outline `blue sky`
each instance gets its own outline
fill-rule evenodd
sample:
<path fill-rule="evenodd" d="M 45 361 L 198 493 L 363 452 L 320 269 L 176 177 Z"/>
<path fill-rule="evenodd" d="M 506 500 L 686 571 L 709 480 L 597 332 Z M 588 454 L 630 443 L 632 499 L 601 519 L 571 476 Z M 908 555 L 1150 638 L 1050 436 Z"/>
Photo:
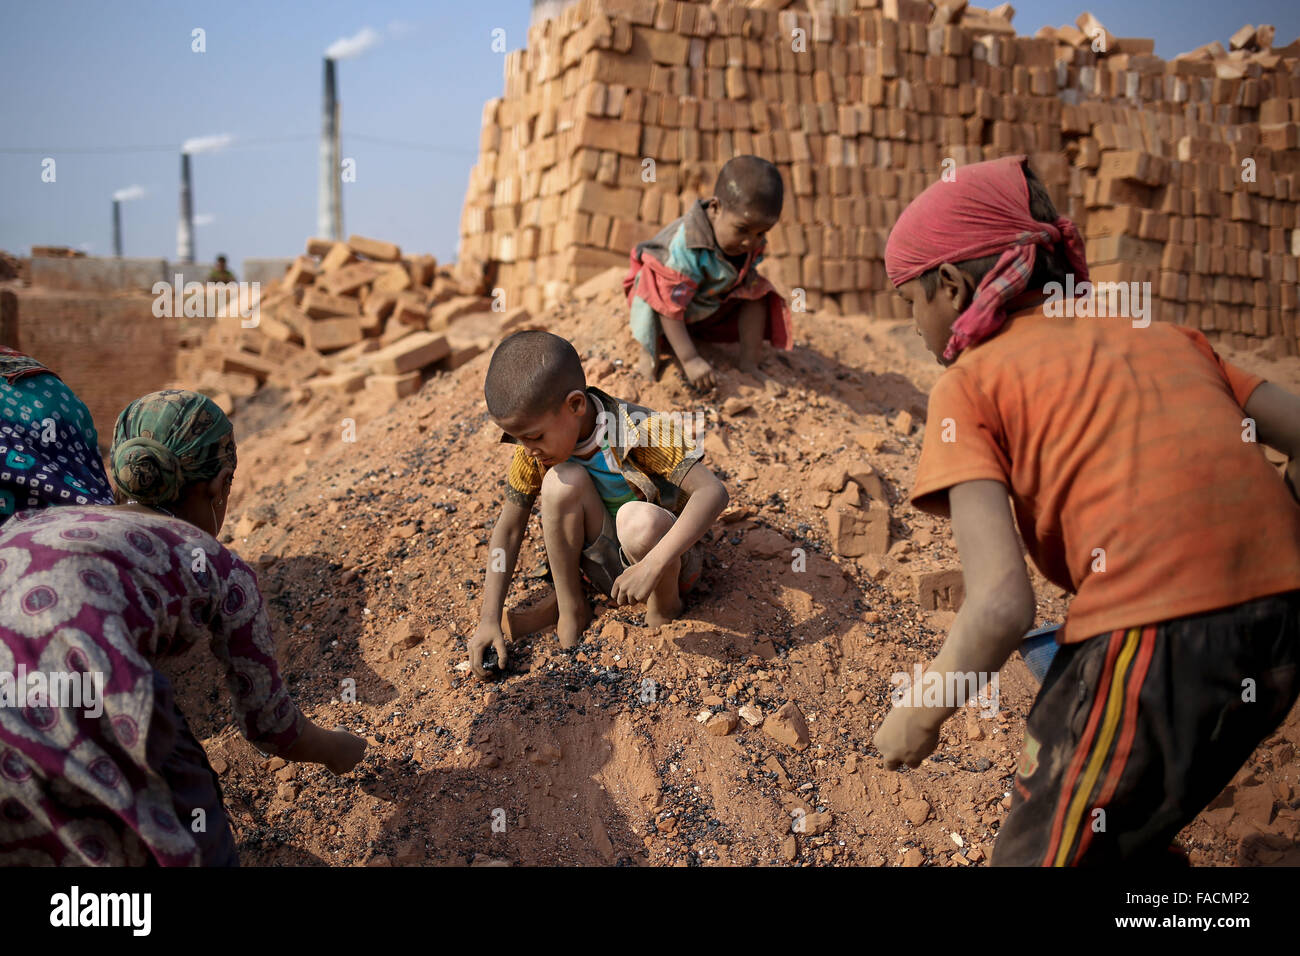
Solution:
<path fill-rule="evenodd" d="M 492 51 L 492 30 L 503 29 L 508 50 L 525 45 L 530 9 L 528 0 L 405 2 L 145 2 L 45 0 L 35 4 L 6 0 L 0 24 L 0 248 L 23 255 L 35 244 L 85 245 L 92 254 L 111 253 L 111 199 L 114 191 L 139 184 L 146 195 L 123 205 L 124 252 L 131 256 L 175 257 L 180 142 L 192 137 L 230 132 L 236 139 L 229 149 L 194 156 L 194 213 L 213 218 L 196 229 L 196 252 L 203 261 L 223 251 L 237 268 L 243 257 L 296 255 L 315 228 L 322 54 L 330 43 L 369 27 L 382 37 L 371 50 L 339 65 L 344 157 L 356 159 L 357 182 L 344 185 L 344 228 L 449 260 L 455 255 L 461 204 L 477 151 L 482 105 L 503 92 L 503 54 Z M 1216 39 L 1223 41 L 1244 22 L 1275 24 L 1280 46 L 1300 35 L 1300 4 L 1290 0 L 1243 0 L 1230 4 L 1208 0 L 1027 0 L 1016 5 L 1020 33 L 1069 22 L 1088 8 L 1117 36 L 1155 36 L 1157 54 L 1168 57 Z M 56 182 L 41 182 L 41 160 L 48 155 L 56 160 Z M 191 31 L 206 30 L 206 53 L 191 52 Z"/>

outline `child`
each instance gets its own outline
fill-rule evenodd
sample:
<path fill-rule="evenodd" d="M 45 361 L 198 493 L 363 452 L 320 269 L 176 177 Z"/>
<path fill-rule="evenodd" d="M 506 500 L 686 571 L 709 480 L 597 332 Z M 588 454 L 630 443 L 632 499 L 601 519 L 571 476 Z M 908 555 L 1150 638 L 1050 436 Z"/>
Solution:
<path fill-rule="evenodd" d="M 1300 399 L 1221 360 L 1199 331 L 1159 322 L 1139 327 L 1128 319 L 1055 317 L 1067 310 L 1043 306 L 1069 270 L 1077 283 L 1088 278 L 1081 240 L 1071 221 L 1059 217 L 1042 185 L 1017 156 L 958 169 L 955 181 L 933 184 L 904 211 L 887 242 L 886 268 L 930 349 L 947 368 L 930 395 L 927 427 L 912 500 L 920 510 L 951 517 L 968 595 L 931 670 L 940 675 L 989 674 L 1002 666 L 1034 621 L 1035 605 L 1016 532 L 1017 523 L 1031 558 L 1049 580 L 1075 594 L 1055 656 L 1028 718 L 1011 810 L 999 833 L 992 863 L 1003 865 L 1066 865 L 1158 861 L 1167 857 L 1172 839 L 1223 787 L 1297 700 L 1300 657 L 1300 508 L 1254 441 L 1254 436 L 1290 456 L 1292 478 L 1300 452 Z M 888 768 L 917 765 L 936 748 L 941 723 L 962 701 L 945 698 L 943 706 L 895 706 L 874 738 Z"/>
<path fill-rule="evenodd" d="M 775 348 L 790 349 L 793 337 L 790 310 L 770 282 L 755 271 L 766 245 L 765 235 L 779 220 L 783 201 L 783 184 L 775 165 L 763 159 L 749 155 L 732 158 L 721 169 L 712 199 L 696 201 L 688 212 L 631 251 L 631 265 L 623 286 L 629 300 L 632 333 L 643 349 L 637 371 L 651 379 L 658 374 L 660 334 L 666 338 L 691 385 L 705 391 L 714 386 L 713 368 L 697 352 L 694 339 L 739 342 L 739 370 L 762 377 L 758 370 L 762 340 L 769 340 Z"/>
<path fill-rule="evenodd" d="M 500 440 L 517 445 L 507 476 L 506 499 L 490 540 L 488 570 L 480 623 L 470 642 L 471 665 L 478 676 L 486 676 L 482 656 L 490 644 L 504 668 L 507 653 L 500 616 L 533 502 L 540 493 L 542 526 L 548 561 L 553 575 L 558 613 L 557 632 L 562 648 L 576 647 L 592 615 L 582 589 L 580 573 L 619 604 L 647 602 L 646 624 L 655 628 L 675 618 L 682 610 L 681 596 L 698 580 L 703 558 L 697 542 L 727 504 L 728 494 L 721 482 L 700 462 L 701 456 L 673 418 L 618 400 L 587 384 L 579 358 L 569 341 L 545 331 L 528 330 L 509 335 L 493 352 L 484 386 L 489 414 L 505 433 Z"/>

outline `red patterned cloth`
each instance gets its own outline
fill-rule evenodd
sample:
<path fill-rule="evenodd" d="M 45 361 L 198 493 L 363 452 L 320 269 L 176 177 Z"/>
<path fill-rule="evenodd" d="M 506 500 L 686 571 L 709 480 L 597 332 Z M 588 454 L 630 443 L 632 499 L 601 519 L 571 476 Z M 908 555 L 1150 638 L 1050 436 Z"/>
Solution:
<path fill-rule="evenodd" d="M 1023 172 L 1024 154 L 957 168 L 954 179 L 936 182 L 920 194 L 901 214 L 889 236 L 884 257 L 887 273 L 895 288 L 946 262 L 953 263 L 999 254 L 1000 258 L 979 283 L 972 301 L 954 322 L 945 355 L 949 360 L 998 331 L 1007 319 L 1005 306 L 1024 291 L 1035 264 L 1038 248 L 1063 243 L 1074 274 L 1076 288 L 1089 280 L 1083 241 L 1074 223 L 1062 216 L 1053 223 L 1038 222 L 1030 213 L 1028 186 Z"/>
<path fill-rule="evenodd" d="M 153 663 L 203 644 L 222 663 L 236 724 L 257 747 L 282 755 L 306 725 L 280 677 L 271 632 L 254 571 L 214 538 L 182 520 L 115 507 L 68 507 L 19 512 L 0 531 L 0 691 L 13 698 L 21 674 L 23 701 L 0 708 L 0 865 L 201 865 L 237 863 L 217 779 L 175 704 L 168 684 Z M 83 691 L 76 702 L 33 698 L 32 674 L 77 676 Z M 97 703 L 84 694 L 98 679 Z M 197 828 L 196 809 L 203 809 L 204 829 Z"/>

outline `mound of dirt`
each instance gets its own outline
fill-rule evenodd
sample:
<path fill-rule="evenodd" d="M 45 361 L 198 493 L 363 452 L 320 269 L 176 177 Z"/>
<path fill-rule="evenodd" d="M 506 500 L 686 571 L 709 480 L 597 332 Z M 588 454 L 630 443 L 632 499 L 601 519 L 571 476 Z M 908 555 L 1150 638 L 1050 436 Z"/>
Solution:
<path fill-rule="evenodd" d="M 317 766 L 268 761 L 238 735 L 211 656 L 197 650 L 172 668 L 184 709 L 218 769 L 245 864 L 985 865 L 1006 810 L 1034 682 L 1017 656 L 1003 669 L 996 716 L 971 711 L 947 721 L 938 751 L 916 771 L 886 772 L 870 741 L 889 705 L 891 677 L 933 657 L 954 616 L 943 572 L 958 568 L 949 526 L 906 505 L 924 429 L 926 394 L 940 372 L 907 322 L 801 318 L 797 347 L 764 363 L 772 381 L 762 384 L 726 368 L 726 347 L 713 348 L 722 370 L 715 395 L 694 397 L 671 366 L 657 384 L 637 381 L 621 296 L 607 287 L 534 319 L 574 342 L 593 385 L 656 408 L 704 415 L 706 462 L 728 484 L 732 505 L 708 537 L 704 575 L 681 620 L 657 630 L 645 627 L 642 608 L 601 605 L 579 648 L 562 651 L 552 629 L 515 644 L 507 673 L 489 684 L 469 676 L 466 642 L 478 619 L 489 531 L 498 514 L 508 456 L 483 406 L 481 386 L 488 355 L 427 381 L 418 393 L 395 404 L 368 393 L 293 395 L 267 386 L 237 409 L 240 465 L 225 536 L 259 571 L 285 674 L 300 705 L 320 724 L 346 727 L 372 741 L 365 763 L 342 779 Z M 1195 864 L 1297 862 L 1296 746 L 1300 744 L 1300 714 L 1294 713 L 1218 800 L 1181 836 Z M 831 516 L 837 507 L 888 507 L 888 549 L 851 558 L 836 552 Z M 540 593 L 541 534 L 533 520 L 507 606 Z M 1228 354 L 1295 389 L 1300 362 Z M 1031 568 L 1042 623 L 1062 620 L 1067 602 Z"/>

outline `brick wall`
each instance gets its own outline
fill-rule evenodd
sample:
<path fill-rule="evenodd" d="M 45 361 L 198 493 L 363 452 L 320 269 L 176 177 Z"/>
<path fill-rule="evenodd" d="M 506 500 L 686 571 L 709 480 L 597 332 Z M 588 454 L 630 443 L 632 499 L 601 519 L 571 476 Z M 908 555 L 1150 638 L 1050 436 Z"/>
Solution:
<path fill-rule="evenodd" d="M 17 342 L 5 341 L 38 359 L 60 375 L 92 411 L 102 450 L 110 444 L 117 415 L 134 398 L 160 388 L 175 379 L 175 364 L 181 330 L 175 319 L 157 318 L 152 314 L 153 296 L 146 293 L 110 295 L 21 288 L 15 290 L 17 302 Z"/>
<path fill-rule="evenodd" d="M 1256 50 L 1202 51 L 1168 61 L 1153 56 L 1151 40 L 1110 37 L 1085 14 L 1079 24 L 1022 37 L 1006 18 L 948 3 L 935 10 L 927 0 L 813 0 L 807 6 L 779 0 L 582 0 L 557 17 L 533 23 L 526 47 L 505 56 L 505 96 L 488 102 L 462 217 L 459 266 L 463 280 L 489 273 L 509 303 L 535 310 L 560 300 L 573 285 L 613 266 L 626 268 L 629 250 L 711 192 L 719 167 L 732 156 L 751 152 L 775 161 L 787 187 L 781 220 L 772 231 L 764 272 L 784 293 L 799 289 L 808 311 L 905 316 L 882 267 L 887 232 L 909 200 L 953 166 L 1026 152 L 1061 210 L 1085 231 L 1094 281 L 1150 283 L 1153 317 L 1229 336 L 1238 347 L 1272 338 L 1288 355 L 1300 351 L 1294 315 L 1300 291 L 1300 42 L 1272 51 L 1270 27 Z"/>

